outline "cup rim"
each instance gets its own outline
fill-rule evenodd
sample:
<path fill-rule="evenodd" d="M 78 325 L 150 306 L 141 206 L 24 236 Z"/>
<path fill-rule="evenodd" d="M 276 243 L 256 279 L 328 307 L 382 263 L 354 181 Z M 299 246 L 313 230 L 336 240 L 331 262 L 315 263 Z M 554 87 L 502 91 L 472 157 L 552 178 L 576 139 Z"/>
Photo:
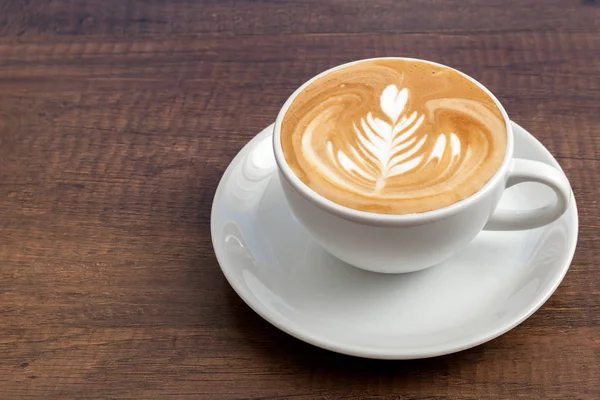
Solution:
<path fill-rule="evenodd" d="M 392 226 L 409 226 L 423 224 L 447 218 L 462 212 L 490 192 L 498 183 L 502 182 L 513 156 L 514 142 L 511 122 L 505 109 L 493 93 L 482 84 L 470 76 L 461 71 L 446 65 L 432 61 L 408 57 L 376 57 L 357 60 L 338 65 L 322 72 L 306 81 L 290 95 L 280 110 L 275 121 L 273 136 L 273 146 L 275 158 L 280 173 L 290 186 L 304 198 L 325 211 L 347 220 L 371 225 Z M 440 67 L 449 69 L 461 75 L 477 86 L 492 99 L 502 114 L 505 123 L 507 138 L 505 155 L 502 163 L 493 176 L 475 193 L 457 202 L 441 208 L 420 213 L 402 214 L 386 214 L 363 211 L 344 206 L 326 198 L 315 191 L 298 178 L 286 161 L 281 144 L 281 126 L 287 111 L 295 99 L 306 87 L 319 78 L 336 70 L 348 67 L 359 63 L 378 60 L 397 60 L 421 62 Z"/>

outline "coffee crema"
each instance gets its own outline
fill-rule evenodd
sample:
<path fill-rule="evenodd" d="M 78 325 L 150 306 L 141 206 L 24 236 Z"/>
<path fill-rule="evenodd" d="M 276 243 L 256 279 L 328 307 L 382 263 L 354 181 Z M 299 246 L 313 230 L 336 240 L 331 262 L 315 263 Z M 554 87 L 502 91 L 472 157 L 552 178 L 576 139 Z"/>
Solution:
<path fill-rule="evenodd" d="M 386 214 L 403 214 L 420 213 L 445 207 L 471 196 L 487 183 L 504 161 L 507 142 L 506 126 L 500 110 L 491 97 L 475 84 L 459 73 L 451 69 L 420 61 L 396 59 L 379 59 L 359 62 L 330 72 L 311 82 L 292 102 L 283 119 L 280 138 L 285 159 L 297 177 L 318 194 L 338 204 L 357 210 Z"/>

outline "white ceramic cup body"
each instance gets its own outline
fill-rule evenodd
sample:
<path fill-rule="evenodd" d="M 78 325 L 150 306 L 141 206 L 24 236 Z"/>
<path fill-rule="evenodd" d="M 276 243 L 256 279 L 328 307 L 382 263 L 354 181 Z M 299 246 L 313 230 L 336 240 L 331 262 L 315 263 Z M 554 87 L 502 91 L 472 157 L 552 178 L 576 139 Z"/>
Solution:
<path fill-rule="evenodd" d="M 533 161 L 513 159 L 514 144 L 512 127 L 508 116 L 502 105 L 490 91 L 477 81 L 461 72 L 456 71 L 478 86 L 492 98 L 501 112 L 506 126 L 507 142 L 505 159 L 493 177 L 475 194 L 450 206 L 423 213 L 404 215 L 377 214 L 347 208 L 322 197 L 307 186 L 298 178 L 287 164 L 281 145 L 281 125 L 286 112 L 297 95 L 314 80 L 334 70 L 368 60 L 360 60 L 330 69 L 312 78 L 294 92 L 286 102 L 277 117 L 274 128 L 273 145 L 283 191 L 295 216 L 323 248 L 344 262 L 366 270 L 384 273 L 400 273 L 420 270 L 442 262 L 467 245 L 485 227 L 497 230 L 511 230 L 535 228 L 552 222 L 567 210 L 571 194 L 568 182 L 560 172 L 549 165 Z M 506 187 L 526 181 L 532 181 L 545 184 L 553 189 L 556 194 L 555 202 L 539 209 L 531 210 L 495 210 Z M 424 60 L 394 57 L 398 59 L 425 62 L 454 70 L 450 67 Z"/>

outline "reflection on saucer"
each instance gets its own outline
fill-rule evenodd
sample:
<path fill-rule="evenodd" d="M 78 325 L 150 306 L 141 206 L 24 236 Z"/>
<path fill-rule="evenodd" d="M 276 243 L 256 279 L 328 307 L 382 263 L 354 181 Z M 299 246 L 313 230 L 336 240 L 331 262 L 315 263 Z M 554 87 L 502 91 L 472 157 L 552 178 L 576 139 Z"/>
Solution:
<path fill-rule="evenodd" d="M 229 195 L 233 206 L 241 211 L 253 209 L 260 200 L 273 174 L 276 164 L 272 148 L 272 140 L 271 136 L 267 136 L 259 141 L 252 149 L 249 153 L 245 155 L 232 172 L 231 178 L 228 182 L 227 194 Z"/>

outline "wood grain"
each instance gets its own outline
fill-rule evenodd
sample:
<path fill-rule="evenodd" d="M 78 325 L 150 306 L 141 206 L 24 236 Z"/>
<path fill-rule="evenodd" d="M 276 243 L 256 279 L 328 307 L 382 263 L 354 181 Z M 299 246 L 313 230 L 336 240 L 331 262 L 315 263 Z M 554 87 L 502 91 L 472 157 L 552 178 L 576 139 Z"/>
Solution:
<path fill-rule="evenodd" d="M 600 7 L 597 1 L 554 0 L 542 1 L 316 1 L 124 1 L 57 0 L 51 1 L 0 1 L 0 305 L 0 398 L 81 399 L 85 398 L 294 399 L 589 399 L 600 399 L 600 273 L 600 214 L 598 200 L 600 179 Z M 221 175 L 237 151 L 261 129 L 271 123 L 284 100 L 302 82 L 326 68 L 360 57 L 406 55 L 434 60 L 459 68 L 483 82 L 502 100 L 512 118 L 535 134 L 558 159 L 572 183 L 580 211 L 580 237 L 574 261 L 563 283 L 542 309 L 516 329 L 482 346 L 450 356 L 410 362 L 381 362 L 336 355 L 286 336 L 256 315 L 236 296 L 223 277 L 212 250 L 209 231 L 211 200 Z"/>

